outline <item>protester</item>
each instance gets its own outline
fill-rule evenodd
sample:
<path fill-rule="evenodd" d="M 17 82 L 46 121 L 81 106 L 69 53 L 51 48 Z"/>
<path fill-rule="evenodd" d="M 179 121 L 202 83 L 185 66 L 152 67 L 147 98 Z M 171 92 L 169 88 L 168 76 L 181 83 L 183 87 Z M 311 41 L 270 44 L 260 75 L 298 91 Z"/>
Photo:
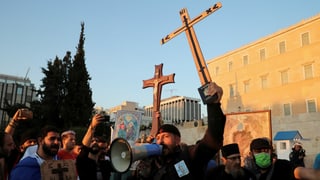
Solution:
<path fill-rule="evenodd" d="M 273 164 L 272 161 L 272 146 L 270 140 L 266 138 L 256 138 L 251 141 L 250 148 L 251 153 L 253 156 L 254 161 L 257 166 L 259 170 L 259 172 L 257 175 L 257 179 L 260 180 L 290 180 L 294 180 L 294 168 L 290 161 L 282 159 L 277 159 Z"/>
<path fill-rule="evenodd" d="M 61 133 L 61 138 L 62 148 L 58 151 L 58 155 L 59 159 L 67 159 L 76 160 L 77 154 L 72 150 L 75 148 L 76 138 L 76 133 L 72 130 L 68 130 Z"/>
<path fill-rule="evenodd" d="M 207 93 L 208 96 L 212 96 L 216 93 L 218 98 L 211 102 L 207 102 L 208 122 L 208 127 L 202 139 L 197 143 L 193 145 L 187 145 L 181 142 L 181 134 L 176 126 L 169 124 L 165 124 L 161 125 L 156 135 L 154 142 L 162 146 L 162 154 L 158 156 L 151 156 L 145 159 L 141 160 L 137 167 L 134 179 L 163 179 L 167 180 L 178 179 L 204 179 L 205 170 L 209 161 L 220 149 L 223 143 L 223 135 L 226 118 L 220 107 L 220 102 L 223 92 L 221 88 L 214 83 L 210 83 Z"/>
<path fill-rule="evenodd" d="M 13 169 L 10 174 L 10 180 L 41 180 L 41 172 L 40 167 L 43 162 L 47 160 L 56 160 L 58 159 L 57 155 L 60 145 L 60 134 L 57 128 L 52 126 L 44 126 L 40 131 L 40 133 L 38 139 L 38 147 L 36 152 L 20 161 Z"/>
<path fill-rule="evenodd" d="M 110 161 L 106 160 L 105 157 L 108 145 L 107 140 L 95 135 L 95 130 L 98 125 L 103 122 L 104 116 L 100 114 L 93 115 L 93 117 L 90 125 L 85 135 L 82 140 L 83 145 L 79 155 L 77 156 L 76 161 L 76 166 L 78 174 L 80 180 L 109 180 L 111 172 L 111 166 Z"/>
<path fill-rule="evenodd" d="M 298 142 L 295 142 L 292 148 L 292 150 L 289 155 L 290 162 L 292 163 L 294 167 L 305 167 L 304 158 L 306 156 L 305 151 L 302 146 L 302 143 Z"/>
<path fill-rule="evenodd" d="M 8 162 L 8 159 L 11 154 L 12 150 L 16 149 L 15 148 L 15 144 L 13 139 L 11 135 L 7 133 L 3 132 L 0 132 L 0 179 L 7 179 L 7 178 L 9 171 L 10 166 Z"/>
<path fill-rule="evenodd" d="M 15 164 L 17 163 L 24 152 L 24 148 L 20 150 L 16 145 L 13 138 L 14 132 L 20 121 L 31 119 L 33 116 L 33 112 L 27 109 L 18 109 L 15 113 L 5 129 L 4 134 L 1 134 L 0 139 L 0 177 L 3 177 L 3 179 L 7 179 L 7 178 Z M 23 141 L 27 141 L 29 139 L 23 139 Z M 23 142 L 23 144 L 28 144 L 24 142 Z"/>
<path fill-rule="evenodd" d="M 237 143 L 234 143 L 223 146 L 221 149 L 222 157 L 222 161 L 223 165 L 220 165 L 209 170 L 208 171 L 205 179 L 208 180 L 254 180 L 256 179 L 255 174 L 252 173 L 252 172 L 245 168 L 241 167 L 241 158 L 238 144 Z"/>

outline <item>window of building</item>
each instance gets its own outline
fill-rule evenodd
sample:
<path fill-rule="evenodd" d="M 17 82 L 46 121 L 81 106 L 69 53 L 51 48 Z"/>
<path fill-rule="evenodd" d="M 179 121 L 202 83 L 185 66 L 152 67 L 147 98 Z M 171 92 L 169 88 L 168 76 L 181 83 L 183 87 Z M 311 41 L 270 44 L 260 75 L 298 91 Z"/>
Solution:
<path fill-rule="evenodd" d="M 248 63 L 249 59 L 248 61 L 248 55 L 244 55 L 246 56 L 243 56 L 243 63 L 244 67 L 246 65 L 248 65 L 249 61 Z"/>
<path fill-rule="evenodd" d="M 287 148 L 287 143 L 285 142 L 281 142 L 279 143 L 280 147 L 279 146 L 280 150 L 286 150 Z"/>
<path fill-rule="evenodd" d="M 288 70 L 285 70 L 279 73 L 281 73 L 281 81 L 282 85 L 288 84 Z"/>
<path fill-rule="evenodd" d="M 13 94 L 11 93 L 6 93 L 5 99 L 10 100 L 13 98 Z"/>
<path fill-rule="evenodd" d="M 285 103 L 287 104 L 283 104 L 283 108 L 284 116 L 290 116 L 292 114 L 291 111 L 291 104 L 289 103 Z"/>
<path fill-rule="evenodd" d="M 266 53 L 265 49 L 260 49 L 260 60 L 265 60 L 266 58 Z"/>
<path fill-rule="evenodd" d="M 16 90 L 17 91 L 17 95 L 22 95 L 23 91 L 23 87 L 19 86 L 18 86 Z"/>
<path fill-rule="evenodd" d="M 310 113 L 317 112 L 316 102 L 315 99 L 310 99 L 306 101 L 307 108 L 307 112 Z"/>
<path fill-rule="evenodd" d="M 233 62 L 231 61 L 229 61 L 228 66 L 228 70 L 229 72 L 232 71 L 233 66 Z"/>
<path fill-rule="evenodd" d="M 261 76 L 261 88 L 263 89 L 267 88 L 267 75 L 263 76 Z"/>
<path fill-rule="evenodd" d="M 219 72 L 219 68 L 220 67 L 216 66 L 215 71 L 215 75 L 218 76 Z"/>
<path fill-rule="evenodd" d="M 304 78 L 307 79 L 313 78 L 313 69 L 312 64 L 308 64 L 303 66 L 304 70 Z"/>
<path fill-rule="evenodd" d="M 244 81 L 243 85 L 244 83 L 244 93 L 248 93 L 249 91 L 249 85 L 250 85 L 249 81 Z"/>
<path fill-rule="evenodd" d="M 233 84 L 230 84 L 229 87 L 229 95 L 230 97 L 234 97 L 235 95 L 235 88 Z"/>
<path fill-rule="evenodd" d="M 307 33 L 303 33 L 301 36 L 302 44 L 302 46 L 309 45 L 310 43 L 309 36 L 309 32 L 305 32 Z"/>
<path fill-rule="evenodd" d="M 285 41 L 283 41 L 279 43 L 279 53 L 281 54 L 286 52 L 286 46 Z"/>

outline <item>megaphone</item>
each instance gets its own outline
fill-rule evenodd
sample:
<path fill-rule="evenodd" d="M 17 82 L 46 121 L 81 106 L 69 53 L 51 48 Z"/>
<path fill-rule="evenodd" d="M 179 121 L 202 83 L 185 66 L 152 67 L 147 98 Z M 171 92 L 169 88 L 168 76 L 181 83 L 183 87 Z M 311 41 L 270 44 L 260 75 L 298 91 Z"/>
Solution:
<path fill-rule="evenodd" d="M 162 151 L 162 146 L 158 144 L 153 143 L 151 144 L 144 144 L 133 146 L 131 147 L 128 141 L 123 138 L 117 138 L 112 141 L 110 148 L 110 160 L 114 170 L 120 173 L 122 173 L 128 171 L 132 163 L 138 160 L 140 160 L 150 156 L 157 155 L 161 155 Z"/>

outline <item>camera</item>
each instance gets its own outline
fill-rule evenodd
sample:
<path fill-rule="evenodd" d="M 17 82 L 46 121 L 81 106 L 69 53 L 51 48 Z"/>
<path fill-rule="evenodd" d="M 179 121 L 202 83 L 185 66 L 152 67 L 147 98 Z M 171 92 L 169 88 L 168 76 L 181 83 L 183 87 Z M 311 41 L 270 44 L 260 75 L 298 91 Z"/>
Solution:
<path fill-rule="evenodd" d="M 108 115 L 103 115 L 103 120 L 101 121 L 105 122 L 109 122 L 110 120 L 110 116 Z"/>

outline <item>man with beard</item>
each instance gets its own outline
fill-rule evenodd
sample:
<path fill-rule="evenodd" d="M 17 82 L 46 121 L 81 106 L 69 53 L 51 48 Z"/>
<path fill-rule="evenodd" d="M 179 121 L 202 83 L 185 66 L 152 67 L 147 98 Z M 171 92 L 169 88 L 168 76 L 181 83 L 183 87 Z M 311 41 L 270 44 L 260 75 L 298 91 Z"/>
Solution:
<path fill-rule="evenodd" d="M 57 160 L 57 155 L 60 145 L 60 134 L 57 128 L 52 126 L 44 126 L 40 131 L 40 133 L 38 139 L 38 147 L 36 153 L 33 154 L 25 158 L 18 163 L 11 172 L 10 175 L 9 179 L 12 180 L 41 180 L 41 172 L 40 167 L 43 162 L 47 160 Z"/>
<path fill-rule="evenodd" d="M 267 138 L 256 138 L 251 141 L 250 145 L 250 149 L 251 153 L 253 156 L 254 161 L 257 166 L 260 172 L 256 175 L 258 180 L 295 180 L 294 173 L 294 168 L 290 161 L 282 159 L 277 159 L 273 164 L 272 159 L 272 146 L 269 139 Z"/>
<path fill-rule="evenodd" d="M 199 140 L 198 143 L 191 145 L 187 145 L 181 142 L 181 134 L 176 126 L 169 124 L 161 125 L 153 142 L 163 146 L 162 154 L 158 156 L 151 156 L 145 159 L 141 160 L 137 167 L 135 176 L 130 179 L 142 179 L 147 180 L 151 179 L 164 180 L 169 180 L 182 179 L 187 180 L 204 179 L 204 176 L 208 163 L 220 149 L 223 143 L 223 135 L 226 118 L 222 111 L 220 102 L 223 92 L 221 87 L 212 82 L 208 86 L 207 96 L 212 96 L 217 95 L 217 98 L 207 103 L 208 121 L 208 127 L 202 139 Z"/>
<path fill-rule="evenodd" d="M 250 171 L 242 167 L 241 166 L 241 158 L 239 148 L 237 143 L 232 143 L 234 144 L 229 144 L 224 146 L 221 148 L 222 158 L 223 165 L 219 165 L 219 166 L 209 169 L 206 175 L 206 180 L 255 180 L 256 178 L 254 174 Z"/>
<path fill-rule="evenodd" d="M 12 152 L 15 148 L 15 144 L 13 138 L 10 134 L 4 132 L 0 132 L 0 179 L 6 179 L 8 175 L 9 170 L 8 163 L 8 159 L 10 156 Z"/>
<path fill-rule="evenodd" d="M 108 145 L 107 141 L 101 137 L 95 136 L 95 129 L 98 125 L 98 124 L 102 123 L 105 117 L 97 113 L 92 119 L 91 125 L 89 127 L 82 141 L 82 148 L 79 154 L 76 159 L 76 166 L 78 174 L 80 180 L 109 180 L 111 173 L 111 167 L 110 162 L 100 157 L 105 155 L 105 151 Z"/>

